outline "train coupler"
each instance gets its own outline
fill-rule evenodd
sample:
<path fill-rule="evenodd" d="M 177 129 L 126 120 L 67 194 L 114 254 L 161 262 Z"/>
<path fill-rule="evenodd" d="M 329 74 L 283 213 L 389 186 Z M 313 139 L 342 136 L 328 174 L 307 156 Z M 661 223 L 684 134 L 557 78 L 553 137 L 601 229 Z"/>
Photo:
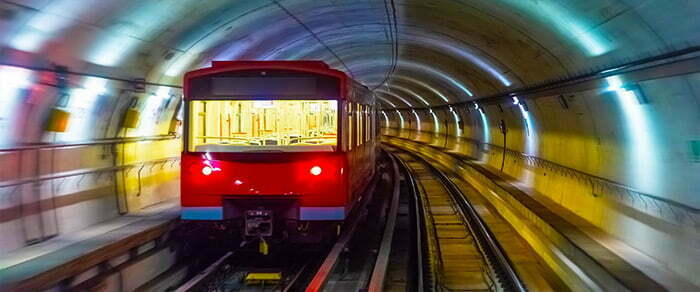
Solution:
<path fill-rule="evenodd" d="M 246 211 L 245 216 L 245 226 L 244 235 L 248 237 L 269 237 L 273 235 L 273 215 L 271 210 L 259 209 L 257 210 L 250 210 Z"/>

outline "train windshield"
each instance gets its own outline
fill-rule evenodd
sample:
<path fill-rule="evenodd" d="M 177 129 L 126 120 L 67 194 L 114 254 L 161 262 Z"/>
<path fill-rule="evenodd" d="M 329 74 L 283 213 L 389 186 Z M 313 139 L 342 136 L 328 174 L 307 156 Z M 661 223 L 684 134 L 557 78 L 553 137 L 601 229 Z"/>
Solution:
<path fill-rule="evenodd" d="M 260 152 L 274 151 L 291 152 L 314 151 L 335 151 L 338 143 L 338 104 L 336 100 L 195 100 L 190 102 L 189 109 L 188 150 L 195 152 Z"/>

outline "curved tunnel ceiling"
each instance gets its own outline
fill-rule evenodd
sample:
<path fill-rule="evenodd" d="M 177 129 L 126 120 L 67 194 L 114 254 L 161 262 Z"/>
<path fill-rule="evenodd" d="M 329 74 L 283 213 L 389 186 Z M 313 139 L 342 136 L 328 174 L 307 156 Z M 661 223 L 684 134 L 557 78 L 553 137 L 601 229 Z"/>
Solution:
<path fill-rule="evenodd" d="M 4 0 L 3 4 L 2 39 L 8 46 L 1 55 L 4 63 L 34 65 L 56 63 L 91 72 L 106 72 L 129 78 L 147 76 L 149 80 L 177 84 L 182 73 L 190 69 L 203 66 L 216 59 L 321 59 L 341 70 L 347 71 L 369 87 L 377 87 L 392 68 L 393 39 L 397 45 L 396 67 L 384 85 L 388 91 L 400 93 L 413 106 L 437 105 L 468 100 L 612 64 L 662 51 L 698 44 L 697 25 L 669 25 L 669 21 L 690 21 L 696 9 L 668 4 L 663 1 L 522 1 L 518 0 L 438 1 L 207 1 L 207 5 L 201 5 L 201 1 L 136 1 Z M 395 98 L 389 102 L 398 105 L 403 103 Z"/>

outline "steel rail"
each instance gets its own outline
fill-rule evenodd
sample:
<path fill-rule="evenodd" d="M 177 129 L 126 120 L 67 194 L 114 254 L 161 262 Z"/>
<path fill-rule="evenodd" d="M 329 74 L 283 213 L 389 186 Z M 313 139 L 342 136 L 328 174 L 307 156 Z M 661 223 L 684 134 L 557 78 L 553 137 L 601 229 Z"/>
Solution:
<path fill-rule="evenodd" d="M 218 270 L 219 266 L 234 254 L 234 251 L 229 251 L 211 265 L 191 279 L 184 284 L 177 288 L 174 292 L 184 292 L 193 290 L 202 283 L 208 278 L 216 271 Z"/>
<path fill-rule="evenodd" d="M 422 292 L 425 291 L 436 291 L 437 284 L 436 281 L 437 278 L 430 266 L 427 258 L 430 253 L 427 244 L 428 240 L 426 227 L 424 222 L 426 222 L 425 213 L 425 209 L 421 199 L 417 181 L 413 175 L 405 161 L 400 158 L 396 154 L 389 152 L 394 157 L 401 167 L 405 176 L 405 181 L 408 185 L 411 201 L 411 212 L 415 217 L 412 223 L 412 229 L 414 237 L 412 244 L 413 254 L 411 258 L 415 272 L 416 277 L 412 277 L 411 281 L 416 281 L 411 285 L 414 291 Z"/>
<path fill-rule="evenodd" d="M 400 174 L 398 165 L 396 159 L 393 155 L 389 155 L 392 162 L 393 174 L 393 186 L 392 195 L 389 212 L 387 217 L 382 239 L 379 250 L 371 276 L 368 288 L 368 292 L 379 292 L 383 289 L 391 251 L 398 211 L 400 194 Z"/>
<path fill-rule="evenodd" d="M 488 263 L 494 271 L 504 291 L 512 291 L 525 292 L 527 289 L 515 270 L 512 263 L 490 229 L 483 221 L 478 213 L 467 197 L 461 191 L 456 185 L 445 173 L 438 169 L 422 157 L 412 154 L 414 157 L 424 163 L 440 179 L 450 195 L 459 208 L 461 213 L 467 218 L 467 226 L 476 240 L 477 245 L 488 261 Z"/>
<path fill-rule="evenodd" d="M 248 291 L 242 286 L 237 289 L 231 290 L 226 289 L 226 283 L 231 279 L 236 279 L 230 276 L 240 273 L 250 273 L 242 263 L 248 263 L 249 259 L 242 262 L 236 262 L 230 270 L 226 271 L 221 269 L 228 267 L 223 264 L 240 251 L 246 252 L 239 248 L 229 251 L 185 283 L 181 285 L 174 291 L 178 292 L 193 291 Z M 274 285 L 273 291 L 296 291 L 296 286 L 303 277 L 301 276 L 306 273 L 309 268 L 313 266 L 315 261 L 311 258 L 303 264 L 289 267 L 285 267 L 282 273 L 283 277 L 275 287 Z M 239 279 L 241 280 L 245 279 L 245 276 Z"/>
<path fill-rule="evenodd" d="M 372 185 L 365 191 L 365 195 L 360 205 L 356 207 L 357 212 L 350 223 L 348 221 L 348 227 L 342 234 L 342 235 L 334 245 L 329 253 L 324 260 L 321 266 L 305 290 L 307 292 L 313 292 L 322 291 L 326 285 L 334 269 L 337 265 L 341 254 L 345 248 L 350 242 L 359 224 L 362 213 L 358 212 L 364 212 L 367 203 L 371 200 L 376 184 L 372 182 Z"/>
<path fill-rule="evenodd" d="M 290 279 L 288 283 L 282 287 L 281 292 L 285 292 L 292 291 L 292 290 L 297 283 L 301 277 L 309 267 L 312 263 L 308 262 L 302 266 Z"/>

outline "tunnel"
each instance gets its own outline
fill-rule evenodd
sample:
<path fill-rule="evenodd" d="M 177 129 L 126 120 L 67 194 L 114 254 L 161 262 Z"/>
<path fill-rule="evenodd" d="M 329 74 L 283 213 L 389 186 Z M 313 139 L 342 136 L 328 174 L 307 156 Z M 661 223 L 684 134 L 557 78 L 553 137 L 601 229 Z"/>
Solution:
<path fill-rule="evenodd" d="M 367 118 L 376 120 L 377 147 L 384 152 L 376 163 L 392 178 L 406 182 L 419 162 L 435 168 L 470 198 L 485 205 L 472 208 L 481 215 L 529 291 L 697 291 L 700 287 L 700 82 L 700 1 L 690 0 L 454 0 L 274 0 L 266 1 L 182 0 L 0 0 L 0 291 L 78 290 L 131 291 L 163 290 L 185 281 L 216 256 L 181 253 L 190 244 L 180 216 L 183 139 L 187 124 L 183 78 L 187 72 L 210 67 L 217 61 L 320 61 L 367 88 L 377 103 L 367 109 Z M 445 291 L 465 290 L 449 288 L 448 259 L 442 259 L 435 275 Z M 404 170 L 393 173 L 389 162 L 407 159 Z M 418 191 L 430 197 L 430 188 L 418 186 Z M 267 242 L 261 239 L 259 251 L 267 253 Z M 501 224 L 488 226 L 492 216 Z M 501 240 L 501 229 L 511 231 Z M 312 175 L 323 174 L 316 165 Z M 522 261 L 538 267 L 529 270 Z"/>

